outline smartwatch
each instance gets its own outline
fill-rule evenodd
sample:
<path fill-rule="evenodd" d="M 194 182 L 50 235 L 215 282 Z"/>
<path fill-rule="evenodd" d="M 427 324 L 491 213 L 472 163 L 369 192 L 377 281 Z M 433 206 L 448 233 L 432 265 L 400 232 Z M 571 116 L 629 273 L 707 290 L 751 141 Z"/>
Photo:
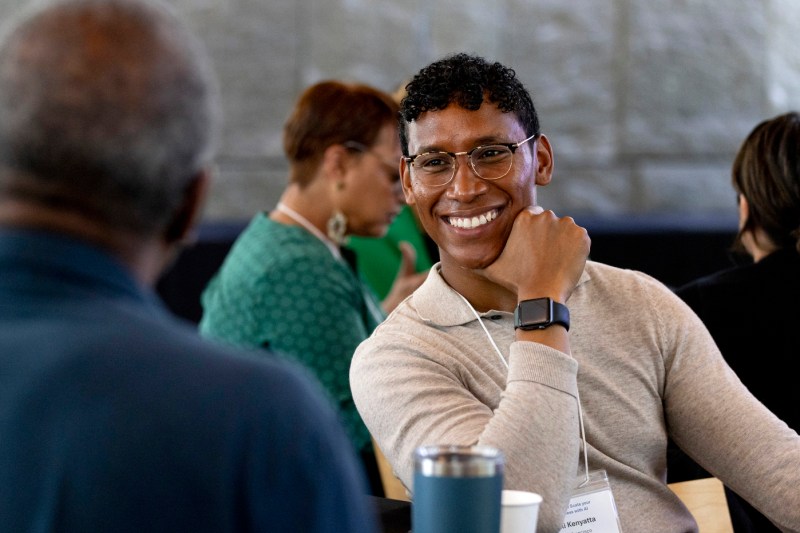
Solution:
<path fill-rule="evenodd" d="M 548 297 L 524 300 L 519 303 L 515 310 L 514 317 L 514 323 L 515 329 L 529 330 L 544 329 L 554 324 L 561 324 L 568 332 L 570 325 L 570 316 L 568 308 L 564 305 L 554 301 Z"/>

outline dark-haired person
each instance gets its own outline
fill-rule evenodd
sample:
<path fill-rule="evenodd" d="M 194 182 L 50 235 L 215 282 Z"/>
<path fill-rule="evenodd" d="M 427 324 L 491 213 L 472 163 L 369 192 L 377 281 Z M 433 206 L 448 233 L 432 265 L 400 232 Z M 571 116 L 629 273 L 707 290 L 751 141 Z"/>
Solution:
<path fill-rule="evenodd" d="M 370 437 L 353 403 L 348 375 L 351 358 L 356 347 L 399 301 L 419 286 L 427 273 L 413 274 L 413 268 L 402 268 L 389 295 L 381 303 L 357 272 L 352 258 L 342 246 L 348 235 L 381 237 L 397 214 L 402 202 L 398 171 L 400 152 L 397 130 L 397 104 L 390 95 L 367 85 L 324 80 L 307 88 L 298 99 L 284 127 L 284 149 L 290 164 L 288 184 L 274 211 L 257 213 L 234 244 L 227 258 L 202 295 L 203 313 L 199 328 L 204 335 L 239 345 L 270 348 L 305 365 L 318 377 L 340 412 L 356 449 L 362 454 L 375 494 L 382 493 Z"/>
<path fill-rule="evenodd" d="M 738 199 L 739 229 L 732 250 L 751 259 L 750 263 L 724 270 L 691 282 L 678 289 L 677 294 L 686 301 L 704 322 L 727 362 L 752 393 L 793 429 L 800 430 L 800 388 L 793 373 L 787 370 L 794 367 L 800 350 L 800 216 L 800 113 L 789 112 L 761 122 L 750 133 L 741 145 L 732 167 L 732 183 Z M 726 487 L 734 528 L 737 533 L 780 531 L 768 520 Z"/>
<path fill-rule="evenodd" d="M 375 531 L 374 511 L 362 495 L 367 485 L 346 434 L 318 384 L 300 367 L 202 340 L 195 328 L 168 314 L 151 287 L 197 219 L 208 183 L 219 112 L 216 84 L 203 48 L 167 5 L 135 0 L 69 0 L 18 13 L 0 45 L 0 530 L 7 532 L 244 532 L 327 533 Z"/>
<path fill-rule="evenodd" d="M 537 205 L 537 187 L 548 185 L 553 177 L 553 149 L 542 131 L 530 96 L 511 68 L 461 53 L 425 66 L 410 82 L 401 107 L 402 180 L 406 201 L 416 209 L 424 228 L 438 245 L 441 259 L 424 282 L 356 351 L 351 369 L 351 385 L 358 410 L 398 475 L 413 493 L 413 449 L 424 444 L 490 445 L 499 448 L 505 456 L 504 488 L 532 491 L 543 495 L 538 532 L 557 532 L 588 506 L 593 531 L 617 530 L 610 496 L 615 500 L 622 532 L 697 532 L 695 520 L 666 485 L 666 448 L 670 436 L 703 466 L 754 503 L 787 531 L 800 531 L 800 437 L 755 399 L 728 367 L 701 321 L 670 289 L 647 275 L 587 261 L 591 240 L 570 217 L 559 217 Z M 605 470 L 609 488 L 581 496 L 573 490 L 585 481 L 587 471 Z M 589 475 L 592 485 L 603 485 L 602 475 Z"/>

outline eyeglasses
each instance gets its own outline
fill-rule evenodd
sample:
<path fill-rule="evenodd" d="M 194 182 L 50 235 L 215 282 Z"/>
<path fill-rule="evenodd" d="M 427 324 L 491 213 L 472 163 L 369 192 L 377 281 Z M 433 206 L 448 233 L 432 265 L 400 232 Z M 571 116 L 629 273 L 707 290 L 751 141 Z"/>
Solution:
<path fill-rule="evenodd" d="M 518 148 L 529 141 L 537 138 L 540 134 L 535 134 L 517 143 L 499 143 L 475 147 L 469 151 L 459 152 L 433 151 L 406 157 L 404 158 L 416 172 L 416 178 L 426 186 L 439 187 L 448 184 L 453 178 L 458 165 L 457 156 L 466 155 L 472 170 L 480 178 L 486 180 L 497 180 L 507 175 L 513 166 L 513 156 Z"/>
<path fill-rule="evenodd" d="M 359 152 L 372 155 L 378 159 L 382 163 L 393 182 L 400 182 L 400 177 L 397 162 L 393 162 L 387 159 L 373 151 L 368 147 L 363 144 L 356 141 L 348 141 L 342 144 L 347 148 L 355 150 Z"/>

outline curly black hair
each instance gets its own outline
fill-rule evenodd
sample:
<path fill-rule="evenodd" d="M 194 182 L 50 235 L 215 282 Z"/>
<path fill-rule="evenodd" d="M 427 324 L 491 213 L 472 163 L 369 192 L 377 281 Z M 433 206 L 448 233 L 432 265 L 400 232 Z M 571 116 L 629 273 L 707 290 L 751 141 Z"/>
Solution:
<path fill-rule="evenodd" d="M 407 124 L 417 119 L 422 113 L 432 110 L 442 110 L 453 102 L 467 110 L 478 110 L 485 99 L 497 105 L 501 111 L 515 113 L 526 131 L 527 135 L 540 134 L 539 120 L 530 94 L 516 76 L 515 71 L 497 62 L 492 63 L 481 57 L 462 53 L 457 53 L 446 57 L 431 64 L 419 71 L 405 87 L 406 94 L 400 103 L 399 122 L 401 147 L 404 155 L 408 156 Z"/>

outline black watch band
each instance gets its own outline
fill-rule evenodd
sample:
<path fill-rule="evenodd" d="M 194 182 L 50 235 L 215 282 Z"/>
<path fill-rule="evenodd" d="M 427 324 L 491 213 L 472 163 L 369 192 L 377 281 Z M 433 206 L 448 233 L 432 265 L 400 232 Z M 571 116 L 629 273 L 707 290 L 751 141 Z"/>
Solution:
<path fill-rule="evenodd" d="M 564 305 L 554 301 L 550 297 L 539 298 L 520 301 L 515 310 L 514 317 L 515 329 L 532 330 L 546 328 L 554 324 L 561 324 L 568 332 L 570 325 L 570 316 L 568 308 Z"/>

